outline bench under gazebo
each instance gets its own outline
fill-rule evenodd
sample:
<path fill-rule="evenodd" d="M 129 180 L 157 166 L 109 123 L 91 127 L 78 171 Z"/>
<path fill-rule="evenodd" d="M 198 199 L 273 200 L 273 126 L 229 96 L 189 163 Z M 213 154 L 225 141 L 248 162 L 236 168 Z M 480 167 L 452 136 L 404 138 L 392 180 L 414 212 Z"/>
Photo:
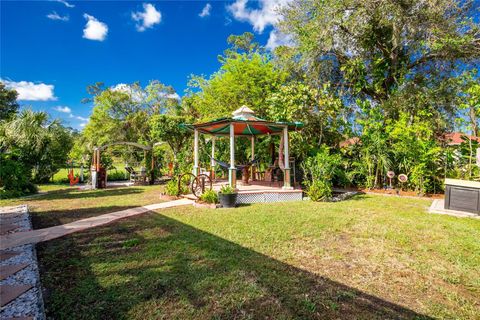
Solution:
<path fill-rule="evenodd" d="M 254 111 L 244 106 L 233 112 L 232 117 L 221 118 L 209 122 L 187 125 L 188 128 L 194 130 L 194 156 L 193 173 L 196 177 L 200 174 L 199 155 L 199 134 L 210 135 L 212 144 L 209 176 L 214 181 L 213 186 L 214 190 L 218 190 L 220 186 L 227 183 L 232 187 L 236 189 L 239 195 L 238 202 L 242 203 L 257 202 L 263 202 L 269 200 L 265 198 L 272 198 L 277 201 L 294 200 L 302 199 L 302 192 L 300 188 L 294 188 L 291 183 L 291 170 L 289 152 L 289 131 L 299 131 L 304 125 L 299 122 L 274 122 L 265 120 L 256 116 Z M 282 186 L 274 186 L 270 183 L 256 179 L 253 164 L 257 161 L 255 157 L 255 137 L 264 135 L 276 135 L 280 137 L 280 145 L 278 157 L 278 167 L 283 171 L 283 182 Z M 251 162 L 245 165 L 236 164 L 235 159 L 235 139 L 239 137 L 248 138 L 251 142 Z M 220 138 L 228 138 L 230 146 L 230 155 L 228 164 L 217 160 L 215 156 L 215 140 Z M 237 184 L 236 177 L 238 169 L 248 167 L 251 171 L 252 181 L 247 184 Z M 228 170 L 228 182 L 215 179 L 215 169 L 216 164 Z M 263 197 L 264 201 L 259 200 Z"/>

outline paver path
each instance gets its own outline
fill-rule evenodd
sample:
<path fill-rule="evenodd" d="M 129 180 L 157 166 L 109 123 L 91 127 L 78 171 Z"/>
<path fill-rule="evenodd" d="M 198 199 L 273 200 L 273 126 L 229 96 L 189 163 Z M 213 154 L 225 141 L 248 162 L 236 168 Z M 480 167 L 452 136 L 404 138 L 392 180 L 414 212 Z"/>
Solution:
<path fill-rule="evenodd" d="M 141 214 L 152 210 L 193 204 L 194 201 L 187 199 L 181 199 L 157 204 L 148 205 L 124 210 L 84 219 L 72 222 L 67 224 L 36 230 L 22 232 L 18 232 L 0 236 L 0 250 L 2 250 L 26 244 L 38 243 L 39 242 L 46 241 L 76 232 L 95 227 L 110 223 L 117 220 Z"/>

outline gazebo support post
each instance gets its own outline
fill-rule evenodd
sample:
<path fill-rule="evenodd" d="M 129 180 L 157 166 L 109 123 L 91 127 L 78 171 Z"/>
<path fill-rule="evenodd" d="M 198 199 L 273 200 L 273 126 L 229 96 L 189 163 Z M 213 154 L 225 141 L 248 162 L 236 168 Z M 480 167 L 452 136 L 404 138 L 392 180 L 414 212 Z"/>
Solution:
<path fill-rule="evenodd" d="M 96 166 L 96 170 L 97 172 L 100 171 L 100 150 L 101 149 L 97 148 L 97 154 L 96 159 L 97 161 Z"/>
<path fill-rule="evenodd" d="M 252 162 L 255 158 L 255 136 L 252 135 L 251 138 L 251 160 Z M 251 181 L 255 181 L 255 168 L 253 164 L 252 164 L 250 168 L 251 170 Z"/>
<path fill-rule="evenodd" d="M 215 155 L 215 143 L 216 137 L 214 136 L 212 136 L 211 143 L 212 141 L 211 154 L 210 172 L 210 177 L 212 180 L 212 182 L 215 178 L 215 159 L 214 161 Z"/>
<path fill-rule="evenodd" d="M 284 143 L 284 163 L 285 161 L 284 170 L 284 184 L 283 189 L 292 189 L 290 182 L 289 152 L 289 144 L 288 127 L 284 127 L 283 131 Z"/>
<path fill-rule="evenodd" d="M 230 123 L 230 158 L 229 179 L 229 184 L 232 188 L 236 188 L 236 178 L 235 157 L 235 144 L 234 127 L 233 123 Z"/>
<path fill-rule="evenodd" d="M 192 174 L 193 173 L 196 177 L 199 173 L 199 152 L 198 148 L 199 140 L 199 134 L 197 129 L 195 129 L 194 132 L 194 165 Z"/>

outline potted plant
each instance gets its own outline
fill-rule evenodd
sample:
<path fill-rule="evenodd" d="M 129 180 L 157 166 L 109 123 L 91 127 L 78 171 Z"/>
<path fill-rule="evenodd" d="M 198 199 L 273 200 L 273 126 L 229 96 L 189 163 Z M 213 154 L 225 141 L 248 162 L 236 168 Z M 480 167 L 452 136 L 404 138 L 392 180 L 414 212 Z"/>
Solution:
<path fill-rule="evenodd" d="M 221 206 L 225 208 L 234 208 L 236 204 L 237 196 L 237 192 L 236 194 L 235 189 L 228 185 L 225 185 L 221 187 L 218 195 Z"/>

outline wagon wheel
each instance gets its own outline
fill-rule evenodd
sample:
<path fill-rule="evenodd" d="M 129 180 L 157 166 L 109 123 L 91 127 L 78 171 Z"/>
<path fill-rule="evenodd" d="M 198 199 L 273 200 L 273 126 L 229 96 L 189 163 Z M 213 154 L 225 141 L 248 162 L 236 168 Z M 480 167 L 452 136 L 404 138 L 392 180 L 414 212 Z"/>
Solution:
<path fill-rule="evenodd" d="M 206 191 L 212 189 L 212 181 L 209 176 L 204 174 L 199 174 L 192 182 L 191 189 L 193 194 L 198 198 Z"/>
<path fill-rule="evenodd" d="M 191 173 L 185 173 L 180 175 L 179 174 L 178 183 L 178 191 L 177 196 L 179 196 L 182 194 L 187 194 L 191 189 L 192 181 L 193 181 L 197 178 Z"/>

